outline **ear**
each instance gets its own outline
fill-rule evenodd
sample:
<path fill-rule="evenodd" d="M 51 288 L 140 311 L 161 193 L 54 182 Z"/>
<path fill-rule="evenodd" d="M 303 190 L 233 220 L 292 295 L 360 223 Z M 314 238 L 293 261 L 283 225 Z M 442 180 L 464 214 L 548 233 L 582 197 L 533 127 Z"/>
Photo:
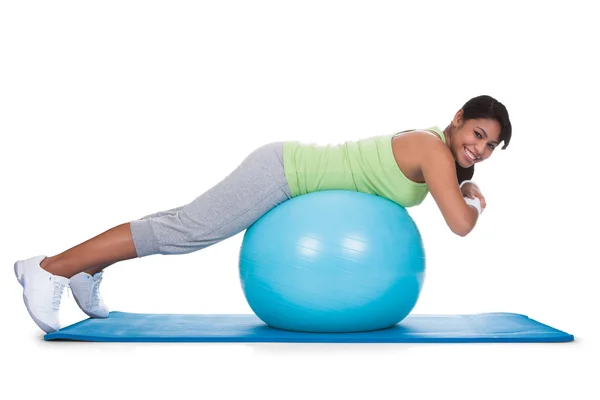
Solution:
<path fill-rule="evenodd" d="M 456 127 L 460 127 L 463 123 L 463 117 L 464 113 L 463 109 L 460 109 L 455 115 L 455 116 L 453 119 L 452 124 Z"/>

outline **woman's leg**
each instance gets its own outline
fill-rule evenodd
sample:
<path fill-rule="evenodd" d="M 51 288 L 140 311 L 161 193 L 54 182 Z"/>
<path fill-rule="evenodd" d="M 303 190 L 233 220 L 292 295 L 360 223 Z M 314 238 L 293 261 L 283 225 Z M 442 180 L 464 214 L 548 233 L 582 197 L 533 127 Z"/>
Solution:
<path fill-rule="evenodd" d="M 54 275 L 70 278 L 80 272 L 87 271 L 91 271 L 90 275 L 94 275 L 96 270 L 100 270 L 116 262 L 131 259 L 137 257 L 132 237 L 129 223 L 125 223 L 114 227 L 88 240 L 57 255 L 45 258 L 40 264 L 41 268 Z"/>
<path fill-rule="evenodd" d="M 109 261 L 109 262 L 88 268 L 84 272 L 92 276 L 93 276 L 97 273 L 102 272 L 106 268 L 110 266 L 117 261 Z M 171 215 L 182 209 L 184 206 L 179 207 L 166 211 L 162 211 L 152 214 L 148 215 L 140 219 L 146 219 L 166 215 Z M 42 262 L 42 267 L 48 267 L 48 258 Z"/>
<path fill-rule="evenodd" d="M 268 211 L 291 197 L 283 166 L 283 143 L 273 143 L 255 150 L 225 179 L 187 205 L 154 214 L 116 226 L 78 245 L 52 257 L 38 256 L 15 262 L 15 275 L 24 288 L 23 295 L 27 309 L 37 325 L 47 332 L 59 329 L 58 309 L 63 288 L 69 283 L 69 278 L 84 271 L 94 272 L 119 261 L 156 254 L 181 254 L 193 252 L 217 243 L 246 229 Z"/>
<path fill-rule="evenodd" d="M 222 181 L 187 205 L 149 215 L 140 219 L 119 225 L 64 252 L 42 260 L 41 267 L 52 274 L 69 278 L 82 271 L 97 272 L 116 262 L 156 254 L 183 254 L 193 252 L 217 243 L 242 231 L 247 228 L 270 209 L 291 197 L 283 169 L 283 143 L 273 143 L 261 147 L 253 152 L 229 175 Z"/>

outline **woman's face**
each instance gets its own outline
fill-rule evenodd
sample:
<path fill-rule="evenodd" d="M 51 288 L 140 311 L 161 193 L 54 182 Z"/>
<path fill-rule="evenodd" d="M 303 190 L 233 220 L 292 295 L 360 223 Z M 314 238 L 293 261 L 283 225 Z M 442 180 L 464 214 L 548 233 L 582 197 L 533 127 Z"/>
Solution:
<path fill-rule="evenodd" d="M 462 110 L 460 110 L 455 117 L 452 123 L 454 131 L 450 145 L 450 148 L 456 161 L 461 167 L 468 168 L 475 164 L 483 161 L 490 157 L 499 144 L 499 138 L 501 131 L 501 127 L 498 121 L 489 119 L 474 119 L 466 120 L 462 119 Z"/>

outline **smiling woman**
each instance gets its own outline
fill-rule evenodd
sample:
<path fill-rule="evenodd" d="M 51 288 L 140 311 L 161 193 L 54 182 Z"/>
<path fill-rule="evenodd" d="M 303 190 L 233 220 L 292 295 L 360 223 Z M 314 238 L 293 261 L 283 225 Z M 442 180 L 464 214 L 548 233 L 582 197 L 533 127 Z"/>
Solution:
<path fill-rule="evenodd" d="M 392 147 L 395 160 L 400 170 L 406 178 L 403 194 L 412 193 L 416 204 L 420 204 L 427 193 L 431 193 L 451 230 L 462 237 L 468 234 L 474 227 L 479 215 L 486 205 L 485 199 L 476 185 L 470 181 L 474 173 L 474 165 L 489 158 L 500 144 L 504 142 L 503 150 L 507 147 L 511 139 L 512 129 L 508 113 L 504 105 L 490 96 L 482 95 L 471 99 L 463 105 L 443 132 L 436 127 L 423 130 L 408 130 L 393 136 Z M 478 213 L 472 212 L 474 207 Z"/>
<path fill-rule="evenodd" d="M 216 185 L 187 204 L 118 225 L 55 256 L 40 255 L 16 262 L 14 268 L 17 279 L 24 289 L 23 295 L 27 309 L 38 326 L 47 332 L 58 330 L 60 326 L 58 314 L 61 293 L 66 285 L 70 285 L 77 303 L 85 313 L 95 318 L 106 318 L 109 312 L 98 291 L 103 269 L 119 261 L 159 254 L 186 254 L 203 249 L 235 235 L 251 226 L 273 208 L 292 198 L 310 193 L 331 190 L 344 190 L 373 194 L 390 200 L 404 207 L 420 205 L 430 191 L 452 233 L 463 236 L 470 233 L 487 203 L 475 184 L 471 181 L 474 164 L 487 160 L 502 141 L 507 146 L 511 137 L 511 126 L 506 108 L 491 96 L 479 96 L 468 101 L 454 116 L 451 122 L 443 131 L 436 126 L 426 129 L 405 131 L 398 134 L 381 135 L 335 145 L 321 146 L 294 141 L 268 143 L 251 152 L 237 168 Z"/>
<path fill-rule="evenodd" d="M 459 163 L 462 167 L 467 168 L 490 157 L 492 153 L 501 142 L 504 142 L 503 150 L 507 147 L 511 139 L 512 129 L 507 110 L 503 105 L 489 96 L 479 96 L 469 101 L 458 111 L 452 124 L 446 128 L 445 133 L 450 136 L 454 136 L 456 142 L 462 140 L 462 144 L 465 150 L 467 157 L 466 164 Z"/>
<path fill-rule="evenodd" d="M 468 133 L 472 128 L 472 134 L 481 142 L 485 143 L 489 151 L 486 158 L 478 157 L 475 147 L 470 152 L 469 161 L 465 167 L 457 161 L 455 165 L 457 172 L 457 178 L 459 183 L 472 179 L 474 172 L 474 164 L 480 162 L 489 157 L 494 150 L 499 146 L 501 142 L 504 142 L 502 149 L 506 148 L 511 140 L 512 128 L 508 113 L 505 106 L 490 96 L 479 96 L 468 101 L 457 114 L 461 113 L 460 118 L 468 125 L 461 127 L 454 122 L 458 122 L 457 118 L 445 129 L 444 133 L 448 136 L 459 136 L 456 131 L 465 131 Z M 490 130 L 472 123 L 475 119 L 483 121 L 483 125 L 492 124 L 491 133 Z M 494 135 L 499 129 L 499 133 L 496 140 Z M 456 125 L 461 129 L 453 129 Z M 480 151 L 479 154 L 484 154 L 484 151 Z"/>

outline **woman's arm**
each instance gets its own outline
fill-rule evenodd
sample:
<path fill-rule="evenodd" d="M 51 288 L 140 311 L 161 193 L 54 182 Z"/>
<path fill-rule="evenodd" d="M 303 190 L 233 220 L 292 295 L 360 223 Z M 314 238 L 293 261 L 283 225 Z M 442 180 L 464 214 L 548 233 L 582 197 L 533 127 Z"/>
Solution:
<path fill-rule="evenodd" d="M 476 209 L 465 202 L 457 181 L 457 171 L 454 159 L 444 143 L 434 138 L 424 138 L 428 142 L 422 146 L 423 152 L 420 156 L 420 165 L 423 176 L 431 194 L 438 206 L 447 224 L 453 233 L 463 237 L 472 231 L 477 221 L 479 213 Z"/>

